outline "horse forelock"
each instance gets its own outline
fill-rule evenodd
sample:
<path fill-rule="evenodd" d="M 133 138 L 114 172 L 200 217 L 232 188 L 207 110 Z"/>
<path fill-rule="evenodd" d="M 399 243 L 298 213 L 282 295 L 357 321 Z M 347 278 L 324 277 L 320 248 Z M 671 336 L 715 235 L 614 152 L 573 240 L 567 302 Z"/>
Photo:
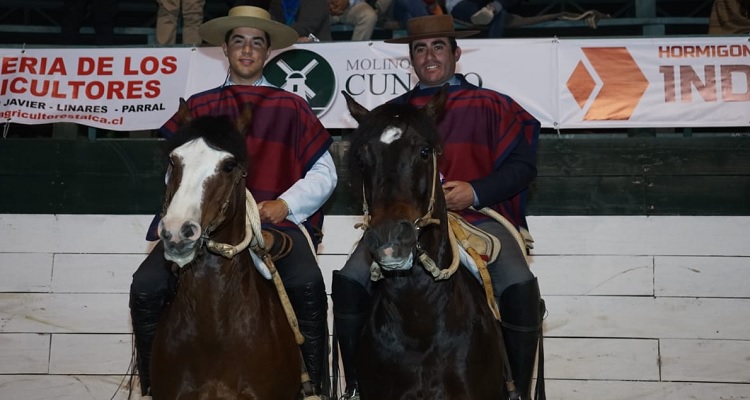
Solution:
<path fill-rule="evenodd" d="M 207 145 L 215 149 L 226 151 L 231 154 L 240 165 L 247 166 L 247 153 L 244 140 L 244 135 L 239 132 L 230 117 L 226 116 L 203 116 L 195 119 L 187 124 L 180 127 L 175 134 L 166 143 L 166 147 L 167 153 L 171 153 L 175 149 L 197 138 L 203 138 Z"/>

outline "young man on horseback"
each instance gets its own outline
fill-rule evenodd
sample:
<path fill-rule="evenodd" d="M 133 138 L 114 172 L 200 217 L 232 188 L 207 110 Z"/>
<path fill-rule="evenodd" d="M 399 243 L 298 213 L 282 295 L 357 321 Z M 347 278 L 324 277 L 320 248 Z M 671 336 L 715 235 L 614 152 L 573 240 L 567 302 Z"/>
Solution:
<path fill-rule="evenodd" d="M 287 26 L 272 20 L 267 10 L 250 6 L 238 6 L 229 10 L 229 15 L 206 22 L 200 28 L 201 39 L 211 44 L 221 46 L 230 63 L 225 83 L 217 88 L 193 95 L 187 100 L 193 117 L 205 115 L 236 115 L 243 102 L 251 97 L 254 110 L 262 109 L 267 112 L 254 114 L 246 139 L 250 160 L 254 167 L 246 178 L 246 185 L 257 201 L 262 225 L 284 232 L 293 242 L 290 253 L 274 262 L 298 319 L 300 330 L 305 339 L 302 349 L 304 363 L 318 395 L 328 390 L 327 301 L 324 283 L 314 249 L 319 242 L 322 219 L 320 208 L 333 192 L 337 181 L 335 166 L 328 150 L 332 142 L 331 137 L 303 99 L 272 86 L 263 76 L 263 67 L 272 50 L 288 47 L 297 41 L 297 33 Z M 159 243 L 134 274 L 130 294 L 130 306 L 137 353 L 137 364 L 143 396 L 149 395 L 150 381 L 149 369 L 152 340 L 164 306 L 170 301 L 177 279 L 164 255 L 163 248 Z M 269 121 L 268 107 L 281 107 L 304 110 L 294 120 L 282 123 L 290 132 L 257 132 L 263 127 L 274 126 L 274 121 Z M 171 136 L 179 125 L 175 117 L 162 126 L 162 135 Z M 148 240 L 157 240 L 154 222 L 148 236 Z M 283 142 L 278 138 L 297 138 L 295 142 Z"/>
<path fill-rule="evenodd" d="M 536 149 L 540 126 L 539 122 L 510 97 L 491 90 L 480 88 L 467 82 L 463 75 L 456 73 L 456 64 L 462 55 L 455 39 L 473 35 L 479 31 L 455 31 L 452 17 L 445 15 L 411 18 L 407 24 L 408 36 L 386 40 L 387 43 L 408 43 L 411 62 L 419 81 L 414 89 L 391 101 L 422 106 L 444 85 L 449 85 L 444 115 L 437 125 L 444 142 L 439 171 L 444 179 L 443 188 L 448 209 L 458 213 L 475 226 L 499 238 L 503 247 L 496 261 L 488 265 L 495 296 L 502 319 L 502 332 L 512 374 L 521 399 L 530 399 L 532 375 L 541 339 L 544 308 L 536 278 L 529 269 L 523 249 L 516 245 L 515 235 L 522 233 L 529 239 L 525 214 L 528 186 L 536 176 Z M 345 399 L 358 399 L 355 355 L 359 336 L 368 316 L 372 286 L 370 279 L 371 257 L 360 243 L 340 271 L 334 271 L 332 289 L 335 332 L 338 338 L 346 381 Z M 512 232 L 499 222 L 476 211 L 485 207 L 491 208 L 513 224 L 518 232 Z M 538 399 L 544 399 L 543 386 L 539 386 Z"/>

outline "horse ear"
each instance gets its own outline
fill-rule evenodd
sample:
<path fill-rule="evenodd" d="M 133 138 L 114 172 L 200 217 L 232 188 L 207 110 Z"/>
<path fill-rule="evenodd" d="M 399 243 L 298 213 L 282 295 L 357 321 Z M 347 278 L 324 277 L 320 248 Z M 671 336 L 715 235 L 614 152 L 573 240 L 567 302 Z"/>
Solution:
<path fill-rule="evenodd" d="M 179 124 L 180 125 L 184 125 L 188 123 L 193 119 L 189 108 L 188 104 L 185 99 L 181 97 L 179 100 L 179 105 L 178 110 L 176 114 L 176 118 Z"/>
<path fill-rule="evenodd" d="M 425 106 L 424 109 L 428 116 L 434 120 L 432 121 L 438 122 L 443 114 L 447 97 L 448 90 L 449 84 L 445 83 L 441 88 L 430 100 Z"/>
<path fill-rule="evenodd" d="M 240 114 L 237 118 L 235 122 L 237 128 L 240 134 L 244 137 L 246 130 L 250 125 L 252 118 L 252 103 L 245 103 Z"/>
<path fill-rule="evenodd" d="M 360 124 L 364 118 L 369 112 L 367 109 L 362 106 L 345 91 L 340 92 L 343 94 L 346 100 L 349 111 L 353 118 Z"/>

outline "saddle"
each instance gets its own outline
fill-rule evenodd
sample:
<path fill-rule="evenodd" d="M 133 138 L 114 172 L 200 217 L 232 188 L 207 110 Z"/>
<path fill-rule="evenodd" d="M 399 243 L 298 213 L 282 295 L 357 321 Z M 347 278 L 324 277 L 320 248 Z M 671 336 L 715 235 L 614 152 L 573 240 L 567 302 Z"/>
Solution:
<path fill-rule="evenodd" d="M 499 239 L 467 222 L 465 219 L 455 212 L 448 212 L 449 223 L 459 241 L 461 247 L 465 249 L 473 248 L 488 265 L 496 260 L 499 255 L 501 248 L 501 243 Z"/>
<path fill-rule="evenodd" d="M 448 218 L 450 227 L 457 241 L 461 260 L 466 267 L 475 275 L 482 285 L 485 293 L 487 304 L 497 320 L 501 319 L 500 313 L 495 298 L 490 276 L 487 265 L 495 261 L 500 253 L 501 243 L 499 239 L 492 235 L 470 224 L 459 215 L 449 211 Z"/>

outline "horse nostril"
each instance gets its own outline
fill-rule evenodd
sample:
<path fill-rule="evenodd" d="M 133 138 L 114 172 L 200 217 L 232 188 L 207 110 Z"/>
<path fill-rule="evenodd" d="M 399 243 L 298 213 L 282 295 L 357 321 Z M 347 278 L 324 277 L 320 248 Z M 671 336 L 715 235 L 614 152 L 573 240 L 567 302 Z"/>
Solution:
<path fill-rule="evenodd" d="M 160 239 L 169 241 L 172 237 L 172 236 L 171 232 L 165 227 L 164 221 L 163 219 L 159 221 L 158 228 L 158 232 Z"/>
<path fill-rule="evenodd" d="M 181 228 L 180 233 L 181 238 L 195 240 L 199 236 L 200 232 L 200 226 L 194 222 L 188 221 L 183 224 Z"/>
<path fill-rule="evenodd" d="M 399 222 L 395 229 L 393 230 L 392 234 L 396 241 L 400 243 L 411 243 L 416 242 L 417 238 L 417 234 L 413 224 L 408 221 L 404 220 Z"/>
<path fill-rule="evenodd" d="M 362 240 L 363 240 L 366 247 L 367 248 L 372 250 L 380 247 L 382 242 L 379 234 L 373 229 L 369 229 L 364 232 Z"/>

